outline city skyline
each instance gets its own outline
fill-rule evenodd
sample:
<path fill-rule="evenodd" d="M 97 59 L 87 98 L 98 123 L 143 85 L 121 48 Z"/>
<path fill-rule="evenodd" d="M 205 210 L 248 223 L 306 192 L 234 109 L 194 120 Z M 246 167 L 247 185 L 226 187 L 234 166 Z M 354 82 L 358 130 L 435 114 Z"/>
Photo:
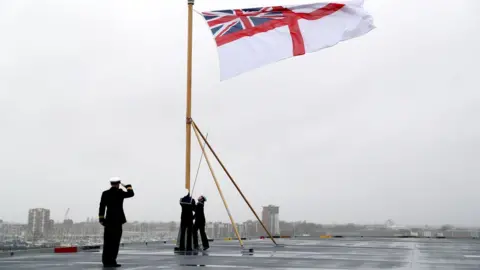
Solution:
<path fill-rule="evenodd" d="M 275 237 L 317 237 L 324 238 L 333 237 L 394 237 L 453 238 L 479 238 L 480 228 L 459 228 L 449 225 L 438 227 L 423 226 L 417 227 L 398 226 L 393 220 L 389 220 L 382 224 L 371 225 L 349 224 L 318 224 L 303 222 L 291 222 L 279 221 L 279 232 L 271 233 Z M 103 227 L 96 220 L 92 219 L 87 222 L 74 222 L 66 220 L 62 223 L 55 223 L 50 229 L 48 234 L 37 234 L 32 233 L 30 224 L 11 224 L 0 222 L 0 245 L 56 245 L 77 242 L 95 244 L 102 240 Z M 134 241 L 161 241 L 176 238 L 180 223 L 174 222 L 127 222 L 124 226 L 124 236 L 122 241 L 130 242 Z M 223 222 L 207 222 L 206 231 L 209 238 L 216 239 L 228 238 L 232 240 L 236 238 L 232 224 Z M 258 221 L 237 222 L 237 229 L 241 238 L 268 238 L 268 234 L 263 229 Z M 45 211 L 47 209 L 33 209 L 38 212 Z"/>
<path fill-rule="evenodd" d="M 344 225 L 353 224 L 362 226 L 363 225 L 381 225 L 388 224 L 392 222 L 395 223 L 392 219 L 386 218 L 378 222 L 365 223 L 345 222 L 316 222 L 306 219 L 292 220 L 282 219 L 277 217 L 276 223 L 279 224 L 283 222 L 292 223 L 299 223 L 303 222 L 315 224 L 332 225 Z M 449 222 L 438 224 L 410 224 L 399 222 L 403 226 L 422 228 L 426 226 L 437 227 L 448 225 L 461 228 L 480 228 L 480 224 L 456 224 L 453 222 Z M 127 218 L 127 223 L 179 223 L 181 219 L 175 220 L 131 220 Z M 15 221 L 2 219 L 0 215 L 0 223 L 23 224 L 29 224 L 29 219 L 31 210 L 38 209 L 44 209 L 48 211 L 50 216 L 50 209 L 40 208 L 32 208 L 27 211 L 28 213 L 27 217 L 25 221 Z M 98 222 L 98 217 L 94 215 L 78 219 L 72 219 L 67 217 L 68 222 L 76 223 L 89 222 Z M 273 232 L 272 227 L 265 220 L 264 211 L 270 207 L 279 207 L 273 205 L 263 206 L 262 217 L 262 222 Z M 222 223 L 229 224 L 230 222 L 227 216 L 223 219 L 217 220 L 210 220 L 207 215 L 207 222 L 212 223 Z M 237 220 L 237 224 L 241 224 L 249 222 L 257 222 L 253 216 L 252 218 L 243 220 Z M 60 224 L 65 222 L 65 219 L 50 219 L 56 224 Z"/>

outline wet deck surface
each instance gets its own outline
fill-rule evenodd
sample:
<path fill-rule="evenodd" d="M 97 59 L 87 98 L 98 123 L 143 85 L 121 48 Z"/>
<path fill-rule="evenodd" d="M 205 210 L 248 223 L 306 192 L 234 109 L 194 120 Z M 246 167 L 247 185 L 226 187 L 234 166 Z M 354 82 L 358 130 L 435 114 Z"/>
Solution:
<path fill-rule="evenodd" d="M 279 242 L 285 246 L 273 247 L 268 240 L 246 241 L 246 247 L 254 248 L 254 254 L 242 254 L 237 242 L 233 241 L 225 242 L 213 242 L 211 249 L 207 252 L 194 255 L 178 255 L 173 252 L 174 244 L 140 245 L 133 245 L 122 248 L 119 255 L 118 262 L 123 266 L 119 269 L 145 269 L 195 269 L 200 266 L 204 269 L 450 269 L 480 269 L 480 240 L 405 239 L 329 239 L 327 240 L 283 240 Z M 17 253 L 12 257 L 0 255 L 0 269 L 67 269 L 71 270 L 84 269 L 103 269 L 101 263 L 101 252 L 81 252 L 70 254 L 38 253 Z"/>

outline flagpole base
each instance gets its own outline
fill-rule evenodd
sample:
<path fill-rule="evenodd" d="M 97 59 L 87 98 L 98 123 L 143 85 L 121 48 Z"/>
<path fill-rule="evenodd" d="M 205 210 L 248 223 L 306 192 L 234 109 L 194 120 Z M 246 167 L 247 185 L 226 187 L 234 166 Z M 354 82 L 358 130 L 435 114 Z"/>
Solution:
<path fill-rule="evenodd" d="M 254 249 L 252 248 L 248 248 L 242 247 L 241 254 L 244 255 L 253 255 L 254 253 Z"/>

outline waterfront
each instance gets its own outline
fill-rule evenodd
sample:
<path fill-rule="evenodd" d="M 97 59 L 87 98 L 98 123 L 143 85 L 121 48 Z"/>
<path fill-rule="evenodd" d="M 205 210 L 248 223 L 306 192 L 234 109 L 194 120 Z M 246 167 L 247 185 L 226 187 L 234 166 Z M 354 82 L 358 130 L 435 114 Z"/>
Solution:
<path fill-rule="evenodd" d="M 297 239 L 309 239 L 349 237 L 354 238 L 401 238 L 405 237 L 418 238 L 477 239 L 480 231 L 478 228 L 458 228 L 447 225 L 434 227 L 406 226 L 399 226 L 390 220 L 382 224 L 371 225 L 349 224 L 319 224 L 304 222 L 295 222 L 279 221 L 279 234 L 275 234 L 276 237 L 285 237 Z M 103 244 L 103 227 L 93 218 L 83 222 L 67 222 L 55 224 L 51 232 L 41 237 L 30 234 L 27 224 L 18 224 L 0 223 L 0 251 L 8 251 L 61 246 L 75 246 L 98 245 Z M 131 222 L 124 225 L 124 229 L 122 237 L 122 243 L 138 243 L 172 241 L 176 239 L 179 225 L 177 222 Z M 221 240 L 228 238 L 236 239 L 232 224 L 221 222 L 208 222 L 206 228 L 207 235 L 210 239 Z M 236 224 L 242 238 L 253 240 L 268 237 L 257 221 L 247 221 Z"/>

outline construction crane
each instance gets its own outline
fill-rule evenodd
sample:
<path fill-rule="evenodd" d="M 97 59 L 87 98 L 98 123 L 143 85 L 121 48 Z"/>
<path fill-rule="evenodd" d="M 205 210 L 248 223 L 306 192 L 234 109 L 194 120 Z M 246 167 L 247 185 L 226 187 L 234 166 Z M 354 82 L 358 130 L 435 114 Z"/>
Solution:
<path fill-rule="evenodd" d="M 64 221 L 68 220 L 68 216 L 70 208 L 67 208 L 67 209 L 64 216 Z"/>

